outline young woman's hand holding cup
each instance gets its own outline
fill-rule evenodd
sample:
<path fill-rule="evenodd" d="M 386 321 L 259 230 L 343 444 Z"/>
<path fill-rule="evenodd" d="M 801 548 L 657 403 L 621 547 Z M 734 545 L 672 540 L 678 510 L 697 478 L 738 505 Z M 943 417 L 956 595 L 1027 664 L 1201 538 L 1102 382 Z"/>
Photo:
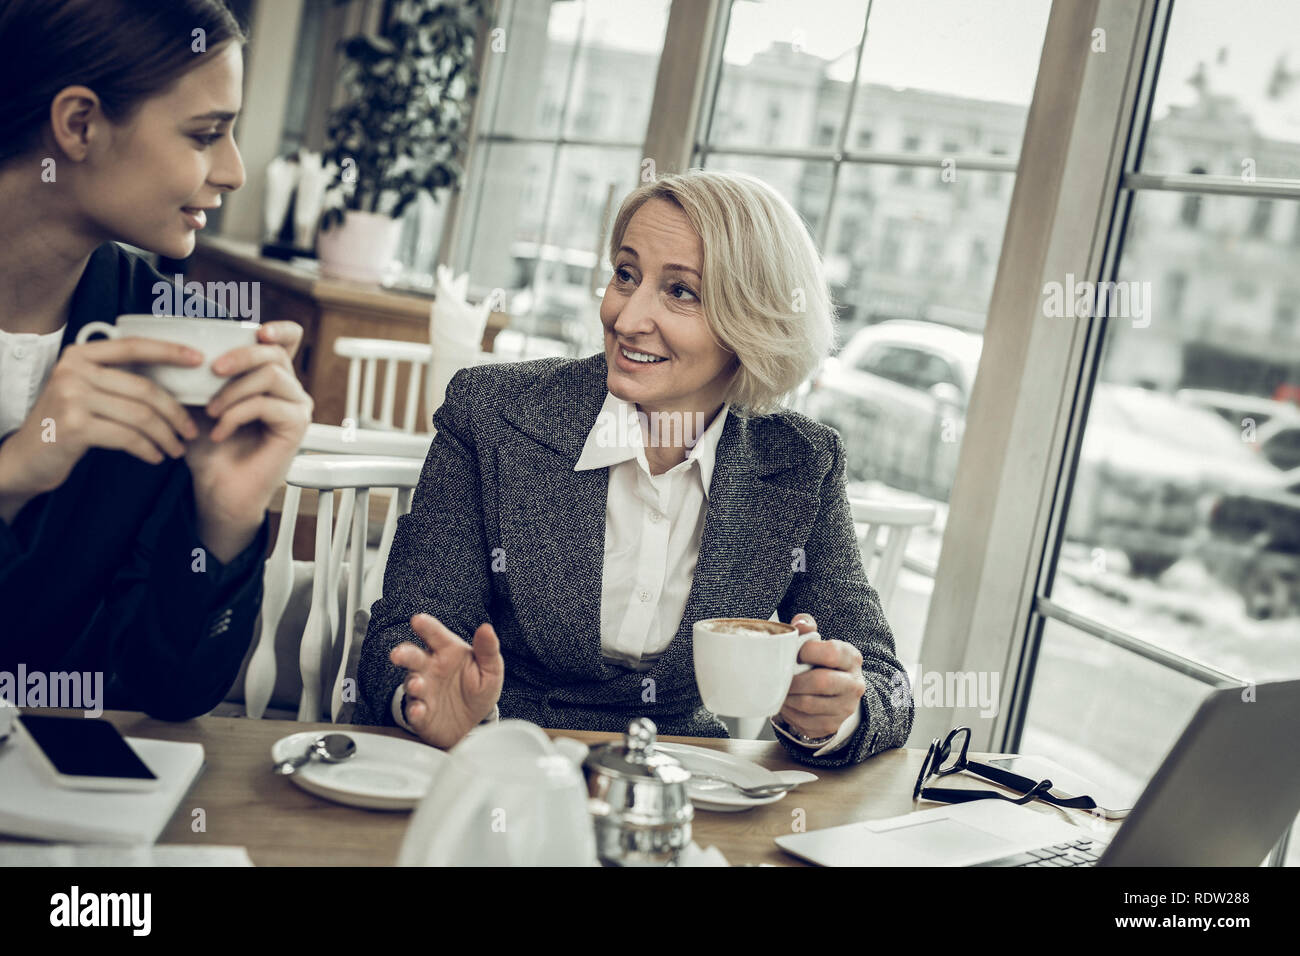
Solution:
<path fill-rule="evenodd" d="M 29 499 L 60 486 L 89 447 L 117 448 L 153 465 L 184 455 L 191 472 L 201 541 L 219 561 L 230 561 L 253 539 L 273 494 L 282 481 L 312 417 L 313 401 L 300 386 L 290 361 L 303 336 L 300 325 L 281 321 L 258 327 L 258 343 L 230 350 L 214 362 L 214 372 L 230 378 L 205 409 L 186 409 L 169 392 L 145 376 L 118 366 L 169 364 L 193 368 L 205 361 L 201 352 L 179 343 L 133 336 L 87 341 L 65 347 L 37 402 L 18 430 L 0 445 L 0 517 L 9 522 Z"/>
<path fill-rule="evenodd" d="M 152 381 L 120 366 L 161 363 L 192 367 L 203 361 L 201 353 L 177 343 L 132 337 L 70 345 L 63 350 L 33 408 L 18 429 L 0 445 L 0 517 L 9 522 L 29 499 L 61 486 L 88 448 L 96 447 L 121 450 L 153 465 L 185 453 L 184 441 L 198 436 L 197 424 L 175 398 Z"/>
<path fill-rule="evenodd" d="M 229 350 L 213 363 L 212 371 L 230 379 L 203 409 L 194 409 L 199 435 L 188 446 L 184 454 L 191 470 L 202 541 L 221 561 L 228 561 L 251 542 L 275 491 L 281 485 L 312 418 L 313 401 L 300 384 L 290 360 L 302 336 L 301 327 L 291 322 L 272 322 L 258 328 L 258 343 Z"/>

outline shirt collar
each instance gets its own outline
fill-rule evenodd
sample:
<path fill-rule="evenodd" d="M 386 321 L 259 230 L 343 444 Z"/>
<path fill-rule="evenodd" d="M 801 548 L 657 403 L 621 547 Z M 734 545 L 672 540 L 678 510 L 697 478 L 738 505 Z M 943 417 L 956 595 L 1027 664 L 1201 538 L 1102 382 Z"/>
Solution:
<path fill-rule="evenodd" d="M 644 449 L 641 420 L 634 404 L 625 401 L 607 391 L 604 402 L 588 435 L 574 471 L 609 467 L 628 460 L 635 460 L 648 476 L 649 468 Z M 686 460 L 698 462 L 704 491 L 707 497 L 716 458 L 716 452 L 730 406 L 727 401 L 694 445 L 688 449 Z M 688 438 L 694 433 L 694 421 L 683 422 L 683 430 Z"/>

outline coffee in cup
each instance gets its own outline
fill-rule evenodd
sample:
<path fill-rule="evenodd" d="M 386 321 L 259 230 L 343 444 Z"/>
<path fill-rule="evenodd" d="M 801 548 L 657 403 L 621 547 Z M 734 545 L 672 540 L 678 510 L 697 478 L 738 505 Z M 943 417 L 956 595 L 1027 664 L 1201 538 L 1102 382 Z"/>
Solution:
<path fill-rule="evenodd" d="M 693 653 L 697 685 L 706 708 L 715 714 L 742 719 L 742 736 L 756 736 L 757 732 L 745 732 L 745 728 L 778 712 L 787 695 L 793 676 L 811 669 L 811 665 L 797 663 L 799 649 L 808 639 L 818 639 L 817 633 L 801 634 L 794 625 L 766 620 L 743 618 L 713 618 L 695 622 L 693 629 Z"/>
<path fill-rule="evenodd" d="M 102 334 L 109 338 L 132 336 L 179 343 L 201 352 L 204 357 L 203 363 L 193 367 L 156 363 L 140 364 L 132 367 L 133 371 L 153 381 L 170 393 L 183 405 L 205 406 L 230 378 L 213 373 L 210 366 L 219 357 L 232 349 L 256 343 L 258 323 L 232 320 L 138 314 L 125 314 L 118 317 L 115 324 L 97 321 L 89 323 L 77 332 L 76 343 L 82 344 L 95 334 Z"/>

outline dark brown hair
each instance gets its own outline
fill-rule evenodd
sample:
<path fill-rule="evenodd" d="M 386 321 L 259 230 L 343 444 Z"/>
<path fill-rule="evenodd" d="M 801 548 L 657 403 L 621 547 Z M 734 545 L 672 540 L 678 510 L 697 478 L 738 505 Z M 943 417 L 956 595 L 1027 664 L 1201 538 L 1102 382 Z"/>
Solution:
<path fill-rule="evenodd" d="M 98 94 L 105 115 L 114 122 L 124 122 L 145 99 L 166 91 L 178 78 L 230 42 L 245 42 L 244 30 L 222 0 L 0 0 L 0 165 L 37 148 L 48 123 L 50 104 L 59 91 L 71 85 L 84 85 Z M 203 49 L 195 51 L 196 36 L 203 37 Z"/>

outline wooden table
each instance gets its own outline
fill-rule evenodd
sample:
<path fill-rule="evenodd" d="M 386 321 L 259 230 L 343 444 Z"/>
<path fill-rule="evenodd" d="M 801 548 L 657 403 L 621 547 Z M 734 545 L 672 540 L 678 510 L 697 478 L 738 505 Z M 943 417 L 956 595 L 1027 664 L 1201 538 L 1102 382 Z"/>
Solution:
<path fill-rule="evenodd" d="M 157 842 L 167 843 L 245 846 L 255 865 L 390 865 L 395 862 L 410 813 L 362 810 L 335 804 L 309 794 L 271 771 L 271 743 L 285 735 L 311 729 L 342 730 L 335 724 L 206 717 L 182 723 L 159 722 L 136 712 L 104 712 L 124 735 L 201 743 L 208 763 Z M 716 846 L 732 864 L 801 865 L 774 845 L 774 837 L 789 833 L 799 820 L 807 831 L 861 820 L 893 816 L 913 811 L 911 793 L 925 750 L 892 749 L 854 767 L 832 770 L 809 768 L 790 760 L 777 742 L 664 736 L 663 740 L 692 744 L 742 756 L 771 769 L 811 769 L 822 778 L 771 804 L 735 814 L 696 810 L 692 837 L 700 847 Z M 593 746 L 617 736 L 606 732 L 548 731 L 551 736 L 570 736 Z M 1081 811 L 1060 810 L 1035 801 L 1033 809 L 1087 824 L 1089 816 Z M 203 809 L 207 832 L 193 833 L 194 809 Z M 409 737 L 401 729 L 365 727 L 357 730 Z M 983 785 L 977 778 L 966 778 L 960 786 L 973 788 Z M 928 809 L 938 804 L 922 803 L 914 809 Z"/>

